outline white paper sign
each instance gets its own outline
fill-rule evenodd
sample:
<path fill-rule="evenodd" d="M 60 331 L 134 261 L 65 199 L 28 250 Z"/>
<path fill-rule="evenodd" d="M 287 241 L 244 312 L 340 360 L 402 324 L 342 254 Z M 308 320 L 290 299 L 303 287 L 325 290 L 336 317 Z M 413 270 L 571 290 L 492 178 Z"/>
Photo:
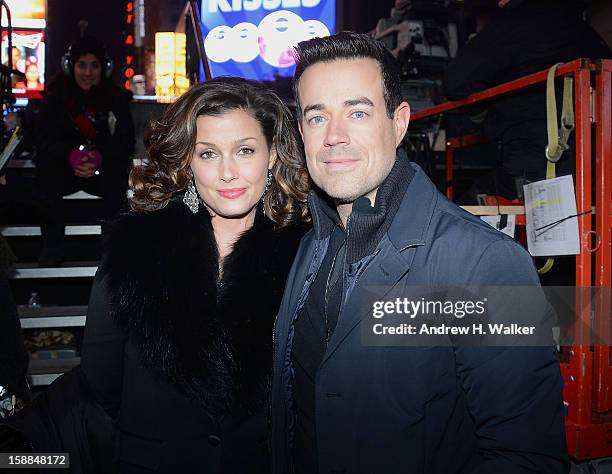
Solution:
<path fill-rule="evenodd" d="M 580 253 L 580 244 L 577 213 L 573 179 L 571 175 L 531 183 L 524 186 L 527 240 L 529 253 L 533 256 L 575 255 Z"/>

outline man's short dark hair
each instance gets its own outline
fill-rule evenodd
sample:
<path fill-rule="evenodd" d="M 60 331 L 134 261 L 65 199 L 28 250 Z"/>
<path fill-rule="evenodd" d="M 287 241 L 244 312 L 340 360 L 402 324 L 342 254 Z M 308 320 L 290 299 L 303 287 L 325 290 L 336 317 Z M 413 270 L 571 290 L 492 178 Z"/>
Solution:
<path fill-rule="evenodd" d="M 368 58 L 374 59 L 379 65 L 382 79 L 383 93 L 388 116 L 392 119 L 395 110 L 402 100 L 401 91 L 401 73 L 399 64 L 387 48 L 380 42 L 364 34 L 349 32 L 341 32 L 335 35 L 300 42 L 295 49 L 297 54 L 296 61 L 296 69 L 293 82 L 294 95 L 296 100 L 298 118 L 301 119 L 302 111 L 299 103 L 298 88 L 300 77 L 309 66 L 322 62 L 331 62 L 336 60 Z"/>

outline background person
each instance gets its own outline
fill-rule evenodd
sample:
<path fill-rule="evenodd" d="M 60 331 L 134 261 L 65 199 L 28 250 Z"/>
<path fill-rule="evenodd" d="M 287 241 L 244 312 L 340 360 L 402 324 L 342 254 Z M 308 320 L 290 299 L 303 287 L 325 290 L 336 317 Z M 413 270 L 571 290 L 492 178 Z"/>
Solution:
<path fill-rule="evenodd" d="M 126 206 L 127 176 L 131 167 L 130 157 L 134 149 L 134 128 L 130 111 L 131 95 L 111 82 L 110 77 L 112 63 L 107 56 L 101 43 L 91 37 L 84 37 L 71 45 L 69 52 L 62 58 L 63 75 L 50 83 L 45 91 L 38 120 L 36 174 L 36 184 L 41 196 L 43 215 L 41 226 L 43 248 L 39 261 L 42 266 L 55 266 L 62 262 L 64 255 L 64 231 L 65 223 L 62 196 L 81 190 L 102 197 L 102 218 L 112 217 Z"/>

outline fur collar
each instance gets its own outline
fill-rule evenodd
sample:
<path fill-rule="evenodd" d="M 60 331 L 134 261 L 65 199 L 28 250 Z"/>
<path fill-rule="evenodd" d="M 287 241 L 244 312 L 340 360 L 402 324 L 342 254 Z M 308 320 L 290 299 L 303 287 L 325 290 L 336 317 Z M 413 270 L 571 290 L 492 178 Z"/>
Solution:
<path fill-rule="evenodd" d="M 114 222 L 106 240 L 103 266 L 109 274 L 108 279 L 112 317 L 138 347 L 144 366 L 163 376 L 213 415 L 254 412 L 267 402 L 272 355 L 272 338 L 273 322 L 279 307 L 287 275 L 299 243 L 301 232 L 295 229 L 276 230 L 273 223 L 259 210 L 254 226 L 242 235 L 225 261 L 222 281 L 218 282 L 218 254 L 208 213 L 204 210 L 195 215 L 181 202 L 172 202 L 164 209 L 148 213 L 129 213 Z"/>

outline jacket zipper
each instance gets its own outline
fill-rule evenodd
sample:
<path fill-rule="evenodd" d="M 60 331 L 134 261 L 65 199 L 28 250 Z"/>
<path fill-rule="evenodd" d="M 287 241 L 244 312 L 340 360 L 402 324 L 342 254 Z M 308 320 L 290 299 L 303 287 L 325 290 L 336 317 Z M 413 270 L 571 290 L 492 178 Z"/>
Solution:
<path fill-rule="evenodd" d="M 325 299 L 323 309 L 323 314 L 325 317 L 325 347 L 327 347 L 331 338 L 331 332 L 327 315 L 327 291 L 329 284 L 329 278 L 334 270 L 334 266 L 336 263 L 336 259 L 342 247 L 341 246 L 332 261 L 332 265 L 327 276 L 327 282 L 325 285 Z M 335 322 L 337 326 L 340 319 L 340 313 L 342 310 L 342 306 L 344 302 L 344 281 L 346 273 L 346 249 L 344 255 L 344 259 L 342 262 L 342 271 L 340 275 L 340 278 L 342 282 L 342 289 L 340 295 L 340 305 L 338 308 L 338 317 Z M 350 233 L 350 230 L 351 214 L 346 219 L 346 237 L 344 240 L 344 245 L 348 245 L 348 241 Z"/>

